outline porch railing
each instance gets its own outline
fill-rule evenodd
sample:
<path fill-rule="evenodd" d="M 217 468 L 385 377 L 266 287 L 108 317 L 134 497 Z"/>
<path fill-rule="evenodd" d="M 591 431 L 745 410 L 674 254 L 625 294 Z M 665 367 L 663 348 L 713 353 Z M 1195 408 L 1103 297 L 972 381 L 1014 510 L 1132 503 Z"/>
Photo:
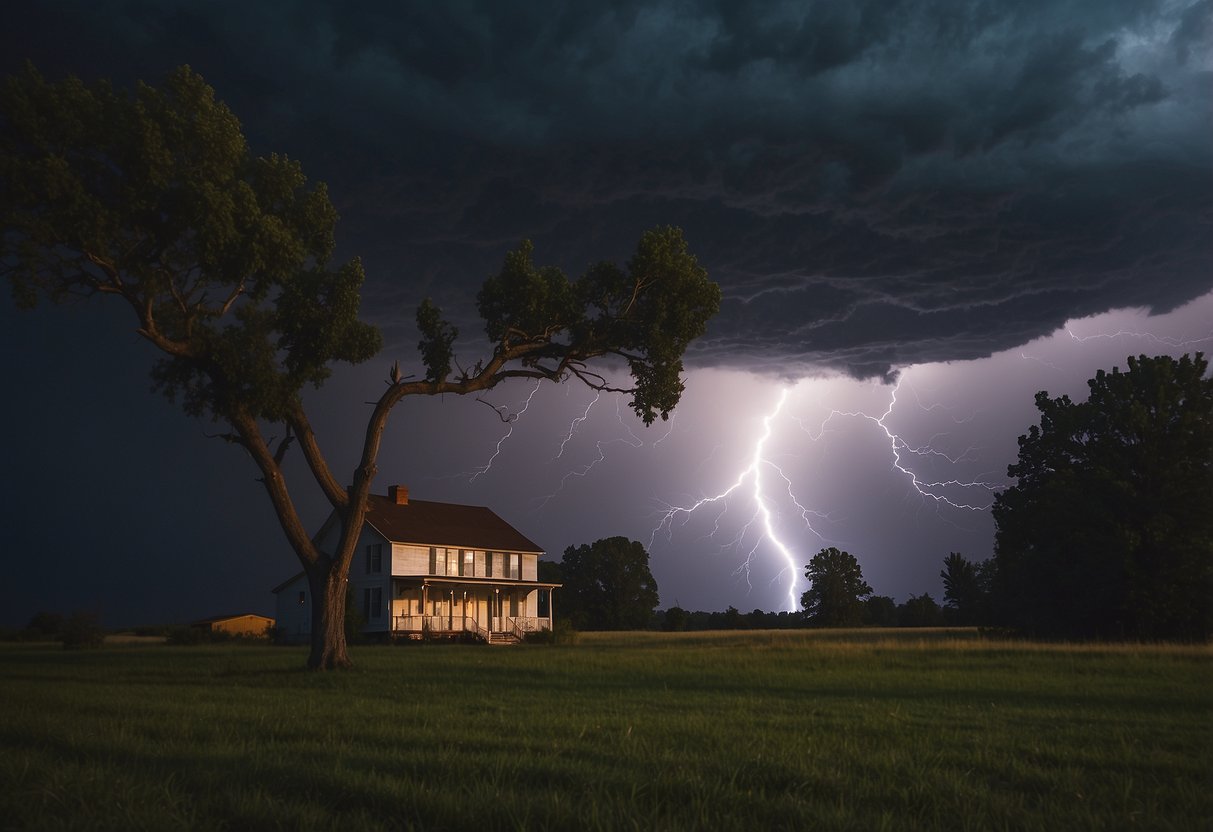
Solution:
<path fill-rule="evenodd" d="M 484 627 L 480 625 L 476 618 L 469 616 L 421 615 L 396 615 L 393 620 L 393 631 L 398 632 L 423 633 L 453 633 L 466 632 L 473 633 L 487 640 L 490 632 Z"/>
<path fill-rule="evenodd" d="M 392 624 L 393 631 L 399 633 L 442 634 L 466 632 L 475 634 L 487 641 L 490 637 L 490 628 L 480 624 L 476 618 L 471 616 L 457 616 L 407 614 L 394 616 Z M 499 622 L 501 626 L 498 632 L 506 632 L 523 641 L 526 633 L 549 629 L 549 621 L 546 617 L 524 616 L 502 617 Z"/>

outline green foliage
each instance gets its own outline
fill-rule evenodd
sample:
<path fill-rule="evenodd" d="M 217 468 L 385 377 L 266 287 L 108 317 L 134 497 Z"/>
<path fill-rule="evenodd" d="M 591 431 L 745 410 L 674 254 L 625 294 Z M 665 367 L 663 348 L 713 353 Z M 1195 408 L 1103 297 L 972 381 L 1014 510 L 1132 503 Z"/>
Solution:
<path fill-rule="evenodd" d="M 810 587 L 802 596 L 801 601 L 811 624 L 818 626 L 856 626 L 863 621 L 865 598 L 874 591 L 863 579 L 862 570 L 856 559 L 847 552 L 829 546 L 815 554 L 806 568 L 805 576 L 810 580 Z"/>
<path fill-rule="evenodd" d="M 626 271 L 606 262 L 592 266 L 574 283 L 555 267 L 535 267 L 532 244 L 527 240 L 507 255 L 500 273 L 484 283 L 477 300 L 487 336 L 502 349 L 524 350 L 523 366 L 552 368 L 561 377 L 569 371 L 594 385 L 604 384 L 596 374 L 583 369 L 586 358 L 609 354 L 626 360 L 634 382 L 631 406 L 647 426 L 659 415 L 665 420 L 682 393 L 682 357 L 690 341 L 703 334 L 708 320 L 719 309 L 720 291 L 691 253 L 680 229 L 665 226 L 644 232 Z M 432 323 L 421 349 L 433 348 L 434 358 L 426 363 L 431 372 L 449 366 L 449 340 L 444 353 L 438 327 Z"/>
<path fill-rule="evenodd" d="M 222 418 L 239 406 L 259 417 L 278 419 L 296 400 L 303 385 L 323 383 L 331 361 L 361 362 L 378 352 L 381 340 L 375 328 L 356 320 L 363 273 L 357 260 L 330 270 L 336 214 L 323 185 L 309 187 L 298 163 L 283 156 L 253 157 L 236 118 L 198 74 L 181 66 L 158 88 L 141 84 L 131 93 L 117 91 L 104 81 L 89 87 L 74 77 L 52 84 L 29 65 L 22 74 L 5 79 L 0 95 L 0 257 L 18 302 L 31 306 L 41 294 L 56 302 L 78 295 L 110 294 L 122 297 L 138 315 L 141 333 L 166 353 L 152 374 L 157 389 L 182 402 L 187 412 Z"/>
<path fill-rule="evenodd" d="M 532 631 L 525 634 L 524 639 L 525 643 L 559 646 L 569 646 L 576 645 L 580 638 L 580 633 L 568 618 L 559 618 L 554 623 L 552 629 Z"/>
<path fill-rule="evenodd" d="M 105 637 L 105 633 L 100 624 L 98 616 L 94 613 L 80 612 L 75 612 L 65 620 L 59 635 L 64 649 L 72 650 L 85 649 L 95 649 L 101 646 Z"/>
<path fill-rule="evenodd" d="M 952 624 L 964 626 L 989 623 L 989 596 L 993 570 L 993 562 L 989 560 L 976 563 L 968 560 L 957 552 L 951 552 L 944 560 L 944 568 L 940 573 L 945 589 L 944 598 L 948 621 Z"/>
<path fill-rule="evenodd" d="M 416 322 L 423 339 L 417 344 L 427 371 L 426 376 L 428 381 L 435 382 L 444 381 L 450 375 L 453 358 L 453 344 L 458 334 L 458 330 L 443 320 L 439 309 L 427 297 L 419 307 L 416 316 Z"/>
<path fill-rule="evenodd" d="M 943 612 L 938 604 L 928 592 L 920 596 L 911 595 L 907 601 L 897 607 L 899 627 L 935 627 L 943 624 Z"/>
<path fill-rule="evenodd" d="M 579 628 L 593 630 L 617 630 L 640 629 L 647 627 L 659 600 L 657 585 L 649 568 L 649 555 L 641 543 L 618 536 L 597 540 L 594 544 L 567 547 L 562 558 L 563 590 L 558 590 L 556 605 L 557 619 L 568 618 Z"/>
<path fill-rule="evenodd" d="M 1074 404 L 1066 395 L 1052 400 L 1045 391 L 1035 397 L 1041 423 L 1019 439 L 1019 460 L 1007 470 L 1019 482 L 997 497 L 993 510 L 997 526 L 995 594 L 1002 622 L 1029 633 L 1078 637 L 1206 640 L 1213 632 L 1213 379 L 1207 377 L 1208 363 L 1200 353 L 1177 360 L 1167 356 L 1128 358 L 1128 371 L 1099 372 L 1089 383 L 1088 401 Z"/>
<path fill-rule="evenodd" d="M 40 611 L 34 614 L 21 632 L 21 637 L 25 640 L 59 640 L 65 623 L 63 614 L 54 612 Z"/>
<path fill-rule="evenodd" d="M 679 606 L 673 606 L 665 611 L 662 623 L 662 630 L 669 632 L 677 632 L 684 631 L 687 627 L 689 617 L 687 611 Z"/>
<path fill-rule="evenodd" d="M 873 595 L 864 600 L 862 622 L 866 625 L 881 627 L 892 627 L 898 625 L 897 605 L 892 597 Z"/>

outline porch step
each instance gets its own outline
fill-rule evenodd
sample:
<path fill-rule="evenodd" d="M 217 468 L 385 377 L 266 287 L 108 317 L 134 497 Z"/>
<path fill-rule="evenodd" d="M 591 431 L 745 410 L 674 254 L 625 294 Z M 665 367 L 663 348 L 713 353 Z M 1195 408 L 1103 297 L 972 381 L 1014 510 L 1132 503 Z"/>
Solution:
<path fill-rule="evenodd" d="M 490 633 L 488 643 L 492 645 L 512 645 L 520 643 L 513 633 L 498 632 Z"/>

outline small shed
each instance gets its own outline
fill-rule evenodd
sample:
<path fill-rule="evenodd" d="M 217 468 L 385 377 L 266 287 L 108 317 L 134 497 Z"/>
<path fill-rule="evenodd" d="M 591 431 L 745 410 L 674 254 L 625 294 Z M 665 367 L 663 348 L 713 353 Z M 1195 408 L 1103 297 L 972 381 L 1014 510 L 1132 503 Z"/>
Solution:
<path fill-rule="evenodd" d="M 261 637 L 268 635 L 268 630 L 274 626 L 275 619 L 257 614 L 237 614 L 207 618 L 192 622 L 191 626 L 213 632 L 224 632 L 236 635 Z"/>

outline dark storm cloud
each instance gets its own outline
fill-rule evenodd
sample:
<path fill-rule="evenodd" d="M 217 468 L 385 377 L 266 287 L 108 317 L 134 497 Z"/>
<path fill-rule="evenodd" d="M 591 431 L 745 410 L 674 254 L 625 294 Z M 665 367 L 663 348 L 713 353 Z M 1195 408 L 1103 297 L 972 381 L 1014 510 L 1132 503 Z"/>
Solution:
<path fill-rule="evenodd" d="M 726 293 L 723 311 L 693 355 L 696 363 L 756 367 L 786 373 L 827 366 L 866 376 L 916 362 L 981 356 L 1051 330 L 1068 318 L 1128 305 L 1166 310 L 1203 293 L 1211 286 L 1210 7 L 1208 2 L 897 3 L 576 3 L 567 8 L 495 3 L 165 3 L 39 4 L 8 61 L 23 56 L 84 75 L 156 78 L 174 64 L 189 61 L 231 102 L 259 149 L 284 149 L 329 183 L 342 215 L 343 249 L 363 254 L 370 268 L 367 313 L 383 323 L 407 321 L 421 293 L 431 294 L 474 335 L 474 289 L 519 237 L 534 237 L 539 257 L 577 273 L 595 258 L 625 258 L 641 229 L 657 223 L 678 223 Z M 414 338 L 407 323 L 391 323 L 387 335 L 406 349 Z"/>

